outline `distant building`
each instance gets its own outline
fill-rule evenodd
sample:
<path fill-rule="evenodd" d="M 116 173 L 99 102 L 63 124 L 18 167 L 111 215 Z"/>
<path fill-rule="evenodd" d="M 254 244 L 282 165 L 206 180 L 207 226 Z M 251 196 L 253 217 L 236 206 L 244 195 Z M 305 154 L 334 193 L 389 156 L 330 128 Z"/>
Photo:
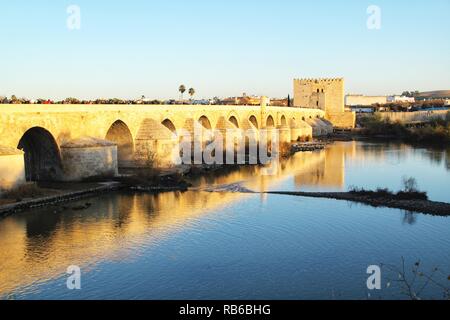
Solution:
<path fill-rule="evenodd" d="M 245 93 L 240 97 L 231 97 L 220 100 L 220 104 L 227 105 L 247 105 L 256 106 L 261 104 L 261 97 L 259 96 L 249 96 Z"/>
<path fill-rule="evenodd" d="M 385 96 L 374 96 L 354 95 L 346 95 L 345 98 L 345 105 L 349 107 L 360 107 L 371 106 L 376 104 L 380 104 L 380 105 L 388 103 L 387 102 L 387 97 Z"/>
<path fill-rule="evenodd" d="M 387 98 L 387 102 L 390 103 L 400 103 L 402 102 L 413 103 L 415 102 L 415 98 L 414 97 L 410 97 L 394 95 L 395 96 L 388 96 Z"/>
<path fill-rule="evenodd" d="M 358 113 L 373 113 L 375 112 L 375 108 L 371 107 L 363 107 L 356 106 L 351 108 L 351 111 Z"/>
<path fill-rule="evenodd" d="M 199 99 L 195 100 L 192 100 L 192 104 L 195 105 L 211 105 L 212 103 L 212 101 L 208 99 Z"/>
<path fill-rule="evenodd" d="M 220 100 L 219 103 L 223 105 L 238 105 L 238 98 L 236 97 L 228 97 L 230 98 L 225 98 Z"/>
<path fill-rule="evenodd" d="M 287 106 L 285 107 L 289 106 L 288 99 L 289 98 L 278 99 L 274 98 L 276 99 L 270 99 L 270 105 L 275 106 Z"/>
<path fill-rule="evenodd" d="M 445 107 L 446 106 L 450 106 L 450 99 L 445 99 L 444 102 Z"/>

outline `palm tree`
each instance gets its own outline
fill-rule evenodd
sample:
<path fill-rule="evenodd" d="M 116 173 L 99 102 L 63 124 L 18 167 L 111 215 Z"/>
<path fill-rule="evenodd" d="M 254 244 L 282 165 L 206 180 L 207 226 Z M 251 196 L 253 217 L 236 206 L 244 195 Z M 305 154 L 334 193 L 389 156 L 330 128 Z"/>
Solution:
<path fill-rule="evenodd" d="M 191 97 L 191 101 L 192 99 L 195 94 L 195 89 L 194 88 L 190 88 L 189 90 L 189 94 Z"/>
<path fill-rule="evenodd" d="M 183 100 L 183 94 L 185 93 L 186 89 L 185 85 L 181 85 L 180 84 L 179 91 L 181 94 L 181 100 Z"/>

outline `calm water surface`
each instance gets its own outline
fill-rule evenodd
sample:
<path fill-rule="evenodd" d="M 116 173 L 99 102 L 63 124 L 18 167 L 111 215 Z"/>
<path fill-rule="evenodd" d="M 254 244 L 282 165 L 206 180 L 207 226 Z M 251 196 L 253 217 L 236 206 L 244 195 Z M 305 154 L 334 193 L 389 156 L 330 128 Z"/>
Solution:
<path fill-rule="evenodd" d="M 387 270 L 383 272 L 383 290 L 368 294 L 366 269 L 370 265 L 384 263 L 400 267 L 404 256 L 408 271 L 419 258 L 426 272 L 431 273 L 432 268 L 440 267 L 435 279 L 447 286 L 450 273 L 450 218 L 407 213 L 400 210 L 368 207 L 341 201 L 285 196 L 192 191 L 184 193 L 169 193 L 156 195 L 117 193 L 85 200 L 93 204 L 89 210 L 80 211 L 48 209 L 23 213 L 0 220 L 0 299 L 93 299 L 97 298 L 120 299 L 383 299 L 405 298 L 397 285 L 385 286 L 396 274 Z M 427 191 L 432 200 L 450 202 L 450 151 L 436 151 L 393 144 L 342 142 L 333 145 L 321 152 L 302 153 L 282 163 L 275 176 L 262 176 L 257 168 L 246 168 L 218 177 L 203 178 L 195 182 L 199 187 L 239 183 L 252 190 L 346 190 L 352 185 L 369 188 L 386 187 L 396 190 L 400 189 L 403 175 L 415 177 L 420 189 Z M 66 268 L 76 264 L 82 269 L 81 290 L 72 292 L 66 288 Z M 425 298 L 441 298 L 443 290 L 431 285 L 422 293 Z"/>

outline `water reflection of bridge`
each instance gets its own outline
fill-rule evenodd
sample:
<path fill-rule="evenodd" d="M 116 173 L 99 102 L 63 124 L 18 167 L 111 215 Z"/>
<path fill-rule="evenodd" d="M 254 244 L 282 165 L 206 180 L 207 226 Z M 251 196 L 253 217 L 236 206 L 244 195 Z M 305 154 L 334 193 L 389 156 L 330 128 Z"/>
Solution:
<path fill-rule="evenodd" d="M 17 288 L 28 285 L 38 280 L 43 281 L 64 274 L 69 264 L 82 266 L 83 270 L 88 270 L 96 263 L 103 260 L 123 261 L 136 255 L 136 250 L 161 240 L 170 233 L 188 226 L 201 229 L 203 225 L 197 224 L 199 218 L 241 201 L 248 199 L 252 195 L 236 193 L 177 192 L 154 195 L 141 195 L 125 194 L 109 195 L 96 199 L 90 209 L 78 212 L 67 210 L 55 214 L 50 209 L 8 217 L 0 221 L 0 297 Z M 296 187 L 301 188 L 306 186 L 342 188 L 345 184 L 345 162 L 373 160 L 384 156 L 384 149 L 378 145 L 351 143 L 336 143 L 321 152 L 298 153 L 295 157 L 282 161 L 279 172 L 272 176 L 262 176 L 258 168 L 247 167 L 220 177 L 204 178 L 199 184 L 225 184 L 244 181 L 247 187 L 254 190 L 276 188 L 287 179 L 292 178 Z M 404 153 L 403 147 L 399 145 L 398 154 Z M 365 152 L 360 152 L 363 147 Z"/>
<path fill-rule="evenodd" d="M 60 213 L 49 213 L 49 210 L 37 211 L 30 214 L 20 214 L 0 221 L 0 295 L 4 295 L 15 288 L 29 284 L 38 279 L 43 281 L 64 273 L 68 263 L 87 267 L 103 259 L 121 260 L 126 259 L 128 254 L 135 254 L 126 250 L 128 241 L 148 243 L 149 239 L 159 239 L 169 232 L 183 227 L 191 223 L 200 216 L 214 212 L 225 206 L 244 200 L 251 195 L 233 193 L 217 194 L 219 193 L 192 192 L 180 193 L 176 192 L 156 195 L 110 195 L 97 199 L 89 210 L 78 212 L 67 210 Z M 354 152 L 354 144 L 346 144 L 341 146 L 335 146 L 319 152 L 300 153 L 289 159 L 282 161 L 277 174 L 269 176 L 260 175 L 261 168 L 247 167 L 220 177 L 202 178 L 200 185 L 215 183 L 223 184 L 246 181 L 246 186 L 257 191 L 273 187 L 294 175 L 296 184 L 300 186 L 307 184 L 342 186 L 344 182 L 344 164 L 345 154 Z"/>

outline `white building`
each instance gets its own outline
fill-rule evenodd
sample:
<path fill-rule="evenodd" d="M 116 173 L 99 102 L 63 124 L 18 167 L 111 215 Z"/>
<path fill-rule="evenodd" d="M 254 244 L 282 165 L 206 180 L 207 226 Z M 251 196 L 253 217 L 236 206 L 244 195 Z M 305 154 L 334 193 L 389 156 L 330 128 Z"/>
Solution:
<path fill-rule="evenodd" d="M 410 97 L 394 95 L 395 96 L 388 96 L 387 98 L 387 102 L 389 103 L 404 102 L 413 103 L 415 102 L 415 98 L 414 97 Z"/>
<path fill-rule="evenodd" d="M 370 106 L 374 105 L 375 104 L 386 104 L 387 102 L 387 97 L 385 96 L 374 96 L 354 95 L 346 95 L 345 98 L 345 105 L 349 107 Z"/>

